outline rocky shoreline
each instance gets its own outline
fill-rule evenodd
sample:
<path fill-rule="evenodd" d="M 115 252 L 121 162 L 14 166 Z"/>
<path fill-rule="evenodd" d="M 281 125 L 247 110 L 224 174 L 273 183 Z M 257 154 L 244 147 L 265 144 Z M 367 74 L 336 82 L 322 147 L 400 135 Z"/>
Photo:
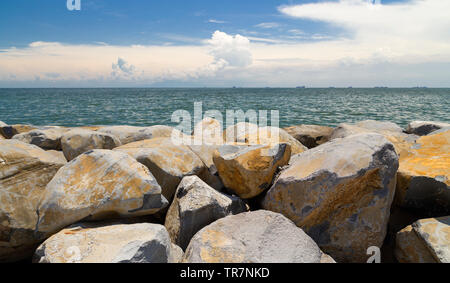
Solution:
<path fill-rule="evenodd" d="M 335 128 L 313 125 L 300 125 L 282 129 L 239 123 L 224 130 L 218 121 L 207 118 L 197 125 L 192 135 L 185 135 L 168 126 L 137 127 L 128 126 L 42 127 L 27 125 L 8 125 L 0 120 L 0 262 L 31 261 L 38 263 L 112 262 L 169 263 L 367 263 L 372 247 L 381 249 L 382 262 L 421 263 L 450 263 L 450 123 L 412 121 L 405 130 L 390 122 L 364 121 L 353 124 L 342 124 Z M 173 141 L 174 132 L 187 141 L 198 140 L 203 142 L 178 144 Z"/>

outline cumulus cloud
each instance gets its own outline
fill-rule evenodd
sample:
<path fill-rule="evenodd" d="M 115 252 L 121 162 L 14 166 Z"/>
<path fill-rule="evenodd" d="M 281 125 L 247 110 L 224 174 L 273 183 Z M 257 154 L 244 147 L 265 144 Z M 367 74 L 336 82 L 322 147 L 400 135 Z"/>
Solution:
<path fill-rule="evenodd" d="M 220 31 L 215 31 L 208 43 L 210 47 L 210 53 L 214 58 L 214 64 L 219 62 L 226 63 L 227 66 L 236 67 L 246 67 L 252 63 L 252 54 L 250 50 L 250 43 L 249 39 L 245 37 L 238 34 L 233 36 Z"/>
<path fill-rule="evenodd" d="M 115 77 L 119 77 L 124 76 L 128 77 L 133 75 L 135 71 L 135 66 L 131 65 L 123 59 L 119 57 L 117 61 L 117 63 L 113 63 L 112 66 L 112 76 Z"/>

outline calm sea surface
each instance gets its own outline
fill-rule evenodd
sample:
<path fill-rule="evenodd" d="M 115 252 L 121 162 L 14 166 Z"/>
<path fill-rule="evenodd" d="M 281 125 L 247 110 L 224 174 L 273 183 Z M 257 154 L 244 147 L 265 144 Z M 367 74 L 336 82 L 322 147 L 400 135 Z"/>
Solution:
<path fill-rule="evenodd" d="M 194 102 L 203 102 L 203 110 L 220 110 L 225 117 L 226 110 L 279 110 L 281 127 L 299 124 L 313 124 L 335 126 L 342 122 L 354 122 L 368 119 L 392 121 L 404 127 L 412 120 L 426 120 L 450 122 L 450 89 L 296 89 L 278 89 L 274 88 L 260 89 L 239 88 L 234 89 L 121 89 L 0 89 L 0 120 L 8 124 L 58 125 L 63 126 L 98 125 L 133 125 L 137 126 L 166 125 L 178 125 L 171 121 L 172 113 L 177 110 L 187 110 L 193 114 Z"/>

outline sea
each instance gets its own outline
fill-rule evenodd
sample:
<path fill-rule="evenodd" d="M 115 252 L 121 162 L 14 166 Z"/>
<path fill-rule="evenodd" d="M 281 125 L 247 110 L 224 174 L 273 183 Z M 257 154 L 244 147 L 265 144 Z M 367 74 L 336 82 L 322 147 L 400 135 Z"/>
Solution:
<path fill-rule="evenodd" d="M 126 125 L 141 126 L 164 125 L 177 126 L 179 122 L 171 118 L 175 111 L 184 110 L 194 115 L 194 103 L 201 103 L 203 111 L 214 110 L 220 111 L 225 118 L 227 110 L 242 111 L 256 110 L 279 111 L 279 126 L 284 127 L 302 124 L 309 124 L 329 126 L 336 126 L 341 123 L 352 123 L 364 120 L 391 121 L 403 127 L 414 120 L 450 122 L 450 89 L 418 88 L 369 88 L 365 89 L 353 88 L 117 88 L 52 89 L 0 89 L 0 120 L 8 124 L 29 124 L 38 126 L 51 125 L 71 127 L 89 125 Z"/>

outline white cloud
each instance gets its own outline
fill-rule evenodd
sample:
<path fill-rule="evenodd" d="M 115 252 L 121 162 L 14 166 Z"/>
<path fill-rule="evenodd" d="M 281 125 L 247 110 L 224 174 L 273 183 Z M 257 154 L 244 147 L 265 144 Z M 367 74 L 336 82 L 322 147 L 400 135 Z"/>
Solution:
<path fill-rule="evenodd" d="M 208 22 L 211 23 L 220 24 L 224 24 L 228 22 L 225 21 L 213 19 L 209 19 Z"/>
<path fill-rule="evenodd" d="M 215 31 L 208 43 L 210 47 L 210 54 L 214 57 L 214 61 L 218 62 L 222 61 L 227 63 L 228 66 L 235 67 L 245 67 L 252 64 L 252 54 L 250 48 L 250 43 L 249 39 L 245 37 L 238 34 L 234 36 L 225 33 L 220 31 Z"/>
<path fill-rule="evenodd" d="M 135 66 L 131 65 L 123 59 L 119 57 L 117 61 L 117 63 L 113 63 L 112 66 L 112 76 L 115 77 L 119 77 L 123 76 L 127 77 L 129 76 L 133 76 L 133 75 L 135 71 Z"/>
<path fill-rule="evenodd" d="M 265 23 L 261 23 L 254 26 L 256 27 L 266 29 L 270 29 L 277 28 L 281 26 L 281 24 L 274 22 L 263 22 Z"/>

